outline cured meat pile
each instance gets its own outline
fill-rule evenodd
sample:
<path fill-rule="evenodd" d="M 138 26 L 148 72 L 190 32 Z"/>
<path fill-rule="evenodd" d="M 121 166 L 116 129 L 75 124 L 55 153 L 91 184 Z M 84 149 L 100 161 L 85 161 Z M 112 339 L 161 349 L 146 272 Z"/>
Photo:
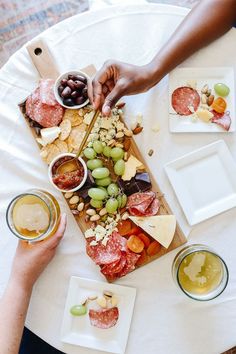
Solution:
<path fill-rule="evenodd" d="M 96 310 L 90 309 L 89 312 L 89 316 L 91 325 L 103 329 L 107 329 L 112 327 L 115 326 L 118 320 L 119 316 L 119 311 L 117 307 L 112 307 L 114 308 Z"/>
<path fill-rule="evenodd" d="M 160 204 L 158 198 L 157 200 L 156 195 L 154 192 L 150 191 L 149 192 L 137 193 L 135 193 L 128 197 L 127 208 L 129 212 L 132 216 L 152 216 L 156 215 L 159 209 Z"/>
<path fill-rule="evenodd" d="M 196 89 L 184 86 L 176 89 L 172 94 L 172 106 L 175 111 L 180 115 L 184 115 L 185 116 L 189 115 L 193 113 L 192 110 L 196 111 L 200 103 L 200 97 Z"/>
<path fill-rule="evenodd" d="M 211 122 L 217 124 L 227 131 L 230 129 L 231 124 L 231 120 L 229 112 L 221 113 L 217 113 L 217 112 L 213 110 L 209 111 L 214 115 L 212 119 L 211 118 Z"/>
<path fill-rule="evenodd" d="M 56 101 L 53 90 L 54 80 L 50 79 L 42 79 L 39 86 L 27 99 L 26 102 L 26 113 L 30 118 L 38 123 L 43 127 L 50 127 L 57 126 L 62 120 L 64 113 L 64 108 Z"/>
<path fill-rule="evenodd" d="M 123 276 L 124 276 L 135 269 L 135 265 L 141 255 L 137 254 L 128 250 L 126 245 L 127 241 L 124 237 L 121 236 L 118 232 L 114 231 L 105 246 L 100 242 L 94 246 L 90 244 L 94 238 L 92 237 L 87 239 L 87 243 L 86 248 L 87 253 L 92 260 L 101 267 L 101 271 L 106 277 L 110 281 L 112 281 Z"/>

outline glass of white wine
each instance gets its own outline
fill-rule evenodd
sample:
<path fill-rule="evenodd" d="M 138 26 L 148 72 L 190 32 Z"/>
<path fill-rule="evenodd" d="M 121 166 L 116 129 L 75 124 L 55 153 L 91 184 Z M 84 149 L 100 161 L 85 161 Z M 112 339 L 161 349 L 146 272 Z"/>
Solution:
<path fill-rule="evenodd" d="M 172 265 L 172 272 L 173 278 L 178 287 L 188 296 L 193 299 L 201 301 L 205 301 L 213 299 L 220 295 L 225 289 L 227 285 L 229 277 L 228 269 L 223 259 L 208 246 L 198 244 L 194 244 L 186 247 L 177 254 Z"/>
<path fill-rule="evenodd" d="M 45 191 L 36 189 L 32 189 L 15 197 L 10 203 L 7 209 L 6 218 L 8 226 L 12 233 L 19 238 L 31 242 L 40 241 L 53 235 L 58 227 L 60 216 L 60 208 L 56 199 L 49 193 Z"/>

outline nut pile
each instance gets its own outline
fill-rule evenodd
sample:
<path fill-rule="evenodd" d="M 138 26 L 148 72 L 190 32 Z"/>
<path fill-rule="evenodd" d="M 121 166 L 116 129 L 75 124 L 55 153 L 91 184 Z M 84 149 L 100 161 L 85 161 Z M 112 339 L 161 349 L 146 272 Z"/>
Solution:
<path fill-rule="evenodd" d="M 87 84 L 87 79 L 85 76 L 79 75 L 68 75 L 67 79 L 65 78 L 60 81 L 60 85 L 58 87 L 58 93 L 62 99 L 64 105 L 69 107 L 82 104 L 88 99 Z"/>

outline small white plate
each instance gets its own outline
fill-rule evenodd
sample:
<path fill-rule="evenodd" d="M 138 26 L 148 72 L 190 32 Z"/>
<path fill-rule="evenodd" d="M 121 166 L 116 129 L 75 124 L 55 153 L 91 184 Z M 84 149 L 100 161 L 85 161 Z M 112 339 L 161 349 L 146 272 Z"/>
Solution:
<path fill-rule="evenodd" d="M 72 276 L 70 280 L 69 288 L 65 308 L 61 332 L 61 339 L 63 342 L 113 353 L 124 353 L 126 346 L 132 317 L 136 294 L 136 289 L 128 287 L 91 280 Z M 107 290 L 115 294 L 118 299 L 119 318 L 117 323 L 114 327 L 107 329 L 101 329 L 91 326 L 88 314 L 80 317 L 75 317 L 70 314 L 70 308 L 75 305 L 80 303 L 90 295 L 102 296 L 103 291 Z"/>
<path fill-rule="evenodd" d="M 170 132 L 177 133 L 187 132 L 191 133 L 202 132 L 209 132 L 213 133 L 220 132 L 226 133 L 235 131 L 235 100 L 234 69 L 231 67 L 213 67 L 209 68 L 178 68 L 171 72 L 169 76 L 169 126 Z M 202 87 L 206 84 L 211 88 L 215 97 L 219 97 L 214 93 L 214 84 L 219 83 L 224 83 L 230 88 L 230 92 L 228 96 L 224 98 L 227 103 L 227 111 L 229 111 L 232 122 L 228 132 L 215 123 L 205 123 L 199 119 L 194 123 L 191 116 L 179 116 L 174 110 L 171 103 L 171 97 L 174 90 L 179 87 L 186 86 L 189 81 L 197 81 L 197 91 L 200 93 Z"/>
<path fill-rule="evenodd" d="M 190 225 L 193 225 L 236 206 L 236 164 L 227 146 L 223 140 L 219 140 L 214 143 L 207 145 L 165 165 L 165 169 L 169 179 Z"/>

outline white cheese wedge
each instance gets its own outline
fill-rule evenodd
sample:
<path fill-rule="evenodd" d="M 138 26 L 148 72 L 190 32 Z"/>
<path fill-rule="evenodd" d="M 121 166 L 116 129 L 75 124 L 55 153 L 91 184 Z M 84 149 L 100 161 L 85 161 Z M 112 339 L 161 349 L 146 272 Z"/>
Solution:
<path fill-rule="evenodd" d="M 156 240 L 163 246 L 166 248 L 168 248 L 172 241 L 175 233 L 176 227 L 176 219 L 174 215 L 156 215 L 158 216 L 143 217 L 139 217 L 131 216 L 129 217 L 136 225 L 140 227 L 151 236 Z"/>
<path fill-rule="evenodd" d="M 209 111 L 205 109 L 198 109 L 196 112 L 197 115 L 199 119 L 201 119 L 203 122 L 208 123 L 212 120 L 211 119 L 214 115 Z"/>
<path fill-rule="evenodd" d="M 45 128 L 41 129 L 40 134 L 41 132 L 41 138 L 38 138 L 37 140 L 41 145 L 46 146 L 46 145 L 51 143 L 58 138 L 59 135 L 61 131 L 59 127 L 55 126 L 56 127 Z"/>

